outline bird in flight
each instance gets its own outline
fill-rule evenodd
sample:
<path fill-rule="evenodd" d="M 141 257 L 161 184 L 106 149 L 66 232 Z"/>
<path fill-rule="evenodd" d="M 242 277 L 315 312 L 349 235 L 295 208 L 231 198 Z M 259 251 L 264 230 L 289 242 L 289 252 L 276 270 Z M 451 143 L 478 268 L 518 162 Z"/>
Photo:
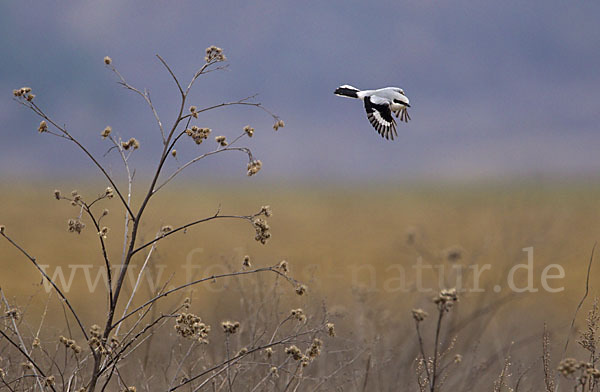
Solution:
<path fill-rule="evenodd" d="M 396 122 L 392 115 L 393 111 L 396 115 L 396 117 L 400 117 L 400 121 L 408 122 L 410 119 L 407 109 L 410 105 L 409 100 L 401 88 L 393 87 L 388 87 L 375 90 L 361 90 L 349 85 L 343 85 L 334 90 L 335 95 L 363 100 L 368 120 L 381 136 L 393 140 L 397 135 L 396 126 Z"/>

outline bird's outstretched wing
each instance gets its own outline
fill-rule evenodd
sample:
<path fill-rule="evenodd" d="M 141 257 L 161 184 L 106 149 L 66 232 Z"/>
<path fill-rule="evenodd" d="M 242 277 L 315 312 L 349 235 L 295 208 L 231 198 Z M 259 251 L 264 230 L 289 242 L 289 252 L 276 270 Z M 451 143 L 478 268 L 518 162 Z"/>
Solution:
<path fill-rule="evenodd" d="M 366 96 L 364 100 L 365 109 L 367 113 L 367 117 L 371 124 L 378 132 L 382 136 L 389 140 L 391 137 L 392 141 L 396 135 L 397 137 L 396 126 L 396 122 L 392 116 L 392 114 L 389 103 L 386 99 L 375 96 Z"/>
<path fill-rule="evenodd" d="M 411 118 L 409 114 L 408 113 L 407 108 L 403 108 L 396 111 L 395 110 L 396 117 L 399 117 L 400 115 L 400 121 L 408 122 Z"/>

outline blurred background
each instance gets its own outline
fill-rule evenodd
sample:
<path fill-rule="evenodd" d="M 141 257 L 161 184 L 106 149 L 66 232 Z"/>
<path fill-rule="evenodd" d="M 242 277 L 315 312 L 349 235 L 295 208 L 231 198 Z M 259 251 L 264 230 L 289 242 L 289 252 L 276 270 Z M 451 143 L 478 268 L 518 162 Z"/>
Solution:
<path fill-rule="evenodd" d="M 104 68 L 102 57 L 109 55 L 125 78 L 136 87 L 148 89 L 165 123 L 172 121 L 177 103 L 177 91 L 154 54 L 162 55 L 181 79 L 186 81 L 203 62 L 205 48 L 212 44 L 222 47 L 231 64 L 228 72 L 212 73 L 201 80 L 190 102 L 200 107 L 259 94 L 257 99 L 282 117 L 288 126 L 276 136 L 270 130 L 270 120 L 260 112 L 224 109 L 203 117 L 199 124 L 231 137 L 249 122 L 257 129 L 254 149 L 265 165 L 261 179 L 326 180 L 383 180 L 396 183 L 412 179 L 475 179 L 511 176 L 592 176 L 600 166 L 597 156 L 600 91 L 600 31 L 597 26 L 600 5 L 592 1 L 574 4 L 557 1 L 459 2 L 446 3 L 415 1 L 311 1 L 299 3 L 283 1 L 233 2 L 179 1 L 175 3 L 109 0 L 100 2 L 84 1 L 71 4 L 3 2 L 0 14 L 0 90 L 0 116 L 4 125 L 0 138 L 0 175 L 5 179 L 27 173 L 30 178 L 89 174 L 89 165 L 80 154 L 64 155 L 65 144 L 52 142 L 36 135 L 37 119 L 11 101 L 11 90 L 26 85 L 34 88 L 38 103 L 98 151 L 104 151 L 97 134 L 108 124 L 125 136 L 135 136 L 147 148 L 155 147 L 158 134 L 150 112 L 139 98 L 119 87 L 113 74 Z M 370 126 L 360 102 L 342 99 L 331 94 L 338 85 L 347 83 L 363 89 L 400 85 L 411 99 L 413 122 L 399 125 L 399 139 L 393 143 L 382 140 Z M 240 173 L 235 161 L 216 159 L 205 167 L 221 167 L 214 175 L 238 178 Z M 149 153 L 138 157 L 141 171 L 155 156 Z M 191 181 L 207 177 L 190 173 Z"/>

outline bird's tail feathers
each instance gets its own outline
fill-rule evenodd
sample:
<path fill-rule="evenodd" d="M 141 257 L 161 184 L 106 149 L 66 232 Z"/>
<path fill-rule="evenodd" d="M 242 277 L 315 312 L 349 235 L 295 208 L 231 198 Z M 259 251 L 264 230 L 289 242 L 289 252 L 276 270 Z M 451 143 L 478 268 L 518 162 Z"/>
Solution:
<path fill-rule="evenodd" d="M 335 95 L 352 98 L 358 98 L 358 94 L 356 93 L 360 92 L 360 90 L 352 86 L 348 85 L 343 85 L 339 87 L 334 91 Z"/>

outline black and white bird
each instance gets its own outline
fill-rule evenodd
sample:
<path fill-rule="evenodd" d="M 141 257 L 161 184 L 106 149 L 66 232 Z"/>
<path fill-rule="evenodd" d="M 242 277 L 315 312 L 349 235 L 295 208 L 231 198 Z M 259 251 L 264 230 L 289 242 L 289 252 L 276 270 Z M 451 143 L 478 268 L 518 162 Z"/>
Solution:
<path fill-rule="evenodd" d="M 393 87 L 388 87 L 375 90 L 361 90 L 349 85 L 342 85 L 335 90 L 334 94 L 345 97 L 359 99 L 363 100 L 368 119 L 372 125 L 382 137 L 393 140 L 397 135 L 396 126 L 396 122 L 392 115 L 392 111 L 396 114 L 396 118 L 400 116 L 400 121 L 408 122 L 410 119 L 407 109 L 410 105 L 409 100 L 401 88 Z"/>

